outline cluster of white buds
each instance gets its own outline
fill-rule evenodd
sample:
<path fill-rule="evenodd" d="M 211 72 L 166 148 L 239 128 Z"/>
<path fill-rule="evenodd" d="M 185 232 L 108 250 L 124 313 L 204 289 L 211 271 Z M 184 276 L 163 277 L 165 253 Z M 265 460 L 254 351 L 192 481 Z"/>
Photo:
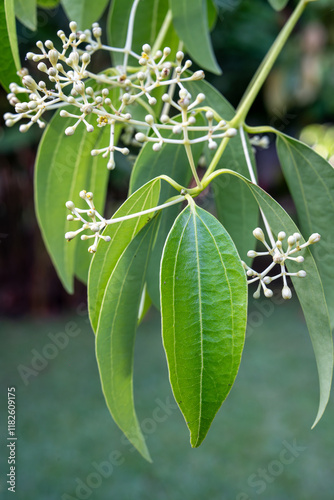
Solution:
<path fill-rule="evenodd" d="M 270 144 L 269 137 L 264 135 L 264 136 L 255 135 L 250 138 L 250 143 L 253 147 L 253 151 L 256 147 L 263 149 L 268 149 Z"/>
<path fill-rule="evenodd" d="M 106 221 L 95 209 L 93 201 L 93 193 L 84 190 L 80 192 L 80 197 L 85 200 L 89 207 L 88 209 L 78 209 L 72 201 L 66 201 L 66 207 L 72 212 L 67 217 L 67 221 L 78 221 L 82 222 L 82 227 L 75 231 L 70 231 L 65 234 L 65 238 L 69 241 L 82 232 L 89 229 L 93 234 L 81 234 L 81 240 L 86 240 L 94 238 L 94 243 L 87 249 L 91 253 L 95 253 L 97 249 L 98 240 L 102 239 L 108 242 L 112 239 L 108 236 L 103 236 L 101 233 L 107 225 Z M 91 220 L 91 221 L 85 219 L 84 215 Z"/>
<path fill-rule="evenodd" d="M 36 42 L 38 51 L 27 53 L 27 59 L 37 63 L 38 70 L 43 73 L 44 80 L 36 81 L 28 73 L 27 69 L 21 70 L 22 86 L 14 83 L 10 85 L 9 101 L 15 108 L 15 113 L 5 113 L 6 126 L 12 126 L 22 120 L 26 120 L 20 127 L 20 132 L 26 132 L 35 122 L 42 128 L 46 125 L 41 116 L 47 111 L 72 106 L 70 110 L 62 109 L 60 113 L 61 118 L 73 119 L 73 124 L 65 129 L 65 135 L 73 135 L 81 123 L 89 133 L 96 127 L 110 127 L 109 143 L 99 149 L 93 149 L 90 153 L 94 156 L 99 154 L 108 159 L 107 166 L 109 170 L 115 168 L 114 151 L 127 155 L 130 149 L 114 144 L 115 124 L 119 123 L 125 126 L 145 131 L 137 134 L 130 144 L 136 144 L 148 141 L 153 142 L 153 150 L 158 151 L 164 143 L 185 144 L 189 145 L 199 142 L 207 142 L 210 149 L 217 149 L 217 140 L 236 135 L 236 130 L 231 127 L 209 107 L 201 107 L 205 96 L 201 93 L 192 101 L 191 96 L 185 87 L 186 82 L 204 79 L 204 72 L 200 70 L 192 74 L 188 71 L 192 64 L 191 60 L 185 60 L 184 52 L 178 51 L 173 59 L 169 46 L 161 50 L 144 43 L 141 54 L 135 53 L 131 48 L 134 25 L 134 13 L 139 1 L 133 3 L 132 11 L 130 15 L 125 47 L 121 48 L 104 45 L 101 40 L 102 31 L 98 23 L 94 23 L 91 30 L 78 31 L 76 22 L 69 23 L 70 33 L 68 37 L 62 30 L 57 33 L 62 45 L 59 51 L 51 40 Z M 99 50 L 123 54 L 123 63 L 110 70 L 97 74 L 89 70 L 92 55 Z M 148 109 L 158 103 L 153 91 L 164 86 L 167 92 L 161 97 L 164 104 L 163 113 L 160 120 L 154 116 L 154 110 L 142 121 L 133 118 L 131 104 L 136 103 Z M 207 122 L 205 126 L 196 125 L 196 117 L 197 113 L 205 113 Z M 181 116 L 180 122 L 170 117 L 169 113 L 171 109 L 177 110 Z M 138 68 L 128 67 L 129 55 L 138 61 Z M 28 101 L 20 101 L 19 94 L 28 94 Z M 173 100 L 174 88 L 178 89 L 178 101 Z M 197 132 L 192 140 L 187 140 L 190 132 Z M 175 135 L 182 134 L 182 139 L 170 137 L 172 131 Z"/>
<path fill-rule="evenodd" d="M 253 232 L 254 237 L 263 243 L 268 251 L 258 252 L 251 250 L 247 253 L 248 257 L 252 258 L 260 256 L 272 256 L 272 261 L 264 271 L 259 273 L 243 262 L 243 265 L 249 278 L 248 283 L 249 284 L 259 281 L 257 289 L 253 295 L 256 299 L 260 297 L 260 292 L 262 287 L 265 296 L 269 298 L 273 296 L 273 291 L 266 286 L 272 282 L 282 277 L 283 281 L 282 296 L 285 299 L 290 299 L 292 295 L 291 290 L 287 282 L 287 276 L 293 276 L 303 278 L 307 275 L 303 269 L 295 273 L 288 273 L 285 264 L 288 259 L 300 263 L 304 262 L 304 257 L 301 255 L 295 257 L 294 255 L 306 247 L 319 241 L 321 236 L 316 232 L 310 236 L 307 242 L 300 244 L 301 236 L 299 233 L 295 233 L 287 238 L 287 246 L 285 251 L 283 247 L 283 242 L 286 238 L 286 233 L 282 231 L 278 233 L 277 240 L 273 246 L 268 245 L 263 232 L 261 228 L 256 228 Z M 274 276 L 267 275 L 276 265 L 280 266 L 280 273 Z"/>

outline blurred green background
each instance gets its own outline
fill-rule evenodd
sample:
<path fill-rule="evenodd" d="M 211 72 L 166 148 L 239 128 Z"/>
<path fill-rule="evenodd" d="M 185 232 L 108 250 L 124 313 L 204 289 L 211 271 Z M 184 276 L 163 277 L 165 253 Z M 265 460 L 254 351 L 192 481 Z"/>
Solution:
<path fill-rule="evenodd" d="M 248 336 L 239 375 L 231 393 L 214 422 L 207 438 L 199 449 L 190 449 L 186 426 L 179 411 L 163 404 L 173 402 L 162 348 L 158 315 L 153 310 L 139 329 L 136 356 L 135 398 L 140 420 L 146 429 L 148 443 L 154 462 L 149 465 L 124 442 L 105 405 L 100 386 L 94 352 L 94 339 L 85 314 L 80 313 L 85 307 L 85 287 L 77 282 L 75 296 L 69 296 L 62 288 L 43 245 L 35 219 L 33 203 L 33 167 L 40 133 L 33 129 L 26 135 L 19 133 L 17 128 L 5 129 L 1 120 L 0 131 L 0 248 L 1 393 L 1 413 L 0 496 L 8 498 L 3 473 L 7 473 L 5 446 L 6 426 L 6 388 L 15 385 L 17 389 L 18 481 L 16 498 L 44 500 L 75 498 L 159 500 L 174 499 L 247 500 L 261 498 L 273 500 L 329 500 L 333 498 L 333 401 L 316 429 L 310 430 L 317 406 L 318 384 L 314 357 L 303 318 L 296 300 L 279 306 L 270 301 L 250 305 Z M 334 12 L 332 0 L 321 0 L 309 6 L 251 111 L 248 122 L 253 125 L 267 123 L 298 138 L 305 127 L 314 124 L 324 127 L 309 135 L 312 146 L 326 148 L 331 156 L 331 134 L 327 133 L 333 123 L 334 101 Z M 216 54 L 224 73 L 221 78 L 208 74 L 207 78 L 236 106 L 259 63 L 296 3 L 292 0 L 282 12 L 275 13 L 265 0 L 217 0 L 218 20 L 212 36 Z M 273 143 L 270 148 L 257 154 L 260 185 L 270 192 L 294 216 L 294 208 L 283 180 Z M 61 8 L 39 11 L 39 33 L 33 33 L 18 24 L 21 59 L 38 39 L 52 39 L 58 29 L 66 29 L 67 21 Z M 132 163 L 123 161 L 111 175 L 109 213 L 125 198 Z M 64 331 L 69 322 L 74 322 L 81 332 L 62 349 L 56 346 L 52 336 Z M 290 464 L 282 464 L 282 453 L 295 443 L 306 450 L 296 451 Z M 39 369 L 22 379 L 23 368 L 32 369 L 32 360 L 41 357 Z M 3 91 L 0 95 L 1 115 L 10 109 Z M 103 462 L 107 462 L 104 479 L 95 468 Z M 110 473 L 111 457 L 117 464 Z M 81 483 L 80 498 L 75 489 Z"/>

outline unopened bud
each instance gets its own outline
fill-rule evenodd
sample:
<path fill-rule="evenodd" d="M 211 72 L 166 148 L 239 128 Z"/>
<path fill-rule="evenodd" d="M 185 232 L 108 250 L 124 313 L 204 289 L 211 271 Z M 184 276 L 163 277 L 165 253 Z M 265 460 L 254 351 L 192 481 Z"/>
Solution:
<path fill-rule="evenodd" d="M 309 240 L 308 240 L 310 244 L 313 244 L 319 241 L 320 241 L 321 237 L 320 234 L 316 233 L 313 233 L 309 238 Z"/>
<path fill-rule="evenodd" d="M 253 234 L 255 238 L 262 242 L 266 241 L 265 240 L 265 237 L 262 229 L 258 227 L 259 228 L 254 229 Z"/>
<path fill-rule="evenodd" d="M 285 285 L 282 290 L 282 297 L 286 300 L 287 300 L 291 299 L 292 295 L 291 289 L 286 285 Z"/>

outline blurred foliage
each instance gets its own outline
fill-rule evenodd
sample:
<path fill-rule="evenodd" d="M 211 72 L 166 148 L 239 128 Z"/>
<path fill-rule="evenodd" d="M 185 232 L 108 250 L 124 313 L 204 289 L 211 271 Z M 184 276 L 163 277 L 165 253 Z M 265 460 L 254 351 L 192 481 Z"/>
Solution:
<path fill-rule="evenodd" d="M 334 126 L 321 125 L 317 124 L 309 125 L 302 129 L 300 136 L 300 140 L 304 142 L 313 148 L 316 152 L 322 156 L 327 160 L 334 166 Z"/>

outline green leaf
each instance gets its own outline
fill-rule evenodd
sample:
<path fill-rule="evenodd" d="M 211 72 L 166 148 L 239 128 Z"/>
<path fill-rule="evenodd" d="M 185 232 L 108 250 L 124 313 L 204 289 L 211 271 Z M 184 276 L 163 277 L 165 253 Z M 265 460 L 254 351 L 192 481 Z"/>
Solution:
<path fill-rule="evenodd" d="M 136 218 L 129 219 L 121 222 L 108 225 L 103 234 L 111 237 L 111 241 L 107 243 L 103 241 L 99 243 L 97 251 L 93 258 L 89 272 L 88 287 L 88 306 L 89 314 L 93 330 L 96 332 L 104 293 L 108 280 L 120 257 L 130 242 L 144 225 L 153 217 L 153 213 Z M 154 179 L 139 189 L 129 197 L 113 216 L 113 218 L 119 218 L 151 208 L 155 207 L 158 203 L 160 191 L 160 179 Z"/>
<path fill-rule="evenodd" d="M 197 64 L 202 68 L 206 69 L 216 74 L 221 74 L 221 70 L 216 60 L 212 47 L 208 25 L 208 19 L 207 4 L 206 0 L 170 0 L 170 5 L 172 12 L 173 20 L 173 24 L 179 37 L 185 44 L 186 50 Z"/>
<path fill-rule="evenodd" d="M 165 0 L 141 0 L 137 8 L 135 19 L 132 46 L 132 50 L 138 54 L 141 54 L 143 45 L 147 43 L 153 46 L 168 12 L 168 2 Z M 124 47 L 125 45 L 129 18 L 133 0 L 113 0 L 110 10 L 107 23 L 108 29 L 108 39 L 111 46 L 118 47 Z M 179 39 L 171 23 L 163 40 L 159 48 L 163 50 L 163 47 L 168 46 L 172 49 L 171 53 L 174 57 L 178 47 Z M 122 65 L 124 55 L 120 53 L 113 53 L 112 58 L 115 65 Z M 128 62 L 133 65 L 137 65 L 138 61 L 131 57 Z"/>
<path fill-rule="evenodd" d="M 242 184 L 235 178 L 231 176 L 219 176 L 211 183 L 211 187 L 217 211 L 217 217 L 227 230 L 234 242 L 242 259 L 250 265 L 251 259 L 247 257 L 247 251 L 254 248 L 254 239 L 252 231 L 258 224 L 258 216 L 259 212 L 257 204 L 247 186 Z M 230 104 L 215 88 L 205 81 L 200 81 L 196 82 L 191 82 L 186 86 L 194 97 L 201 92 L 205 94 L 206 98 L 203 104 L 210 107 L 226 120 L 231 120 L 235 114 L 235 110 Z M 243 175 L 244 177 L 249 178 L 249 173 L 243 150 L 240 134 L 230 140 L 218 164 L 217 168 L 225 168 L 233 170 Z M 256 168 L 254 156 L 251 147 L 248 142 L 248 150 L 255 172 Z M 206 147 L 206 155 L 211 160 L 214 154 Z"/>
<path fill-rule="evenodd" d="M 279 135 L 277 139 L 277 149 L 283 172 L 287 182 L 296 207 L 300 224 L 304 237 L 308 238 L 312 233 L 317 232 L 321 234 L 322 240 L 312 247 L 312 252 L 317 264 L 324 288 L 330 315 L 332 328 L 334 325 L 334 268 L 332 260 L 334 256 L 333 248 L 334 238 L 334 169 L 328 162 L 303 143 L 284 135 Z"/>
<path fill-rule="evenodd" d="M 37 9 L 36 0 L 14 0 L 15 8 L 15 13 L 20 22 L 30 30 L 35 31 L 37 27 Z"/>
<path fill-rule="evenodd" d="M 0 0 L 0 36 L 1 40 L 0 63 L 0 82 L 7 92 L 9 92 L 9 86 L 11 82 L 21 83 L 16 73 L 21 67 L 18 49 L 16 30 L 14 7 L 13 1 L 9 0 Z"/>
<path fill-rule="evenodd" d="M 66 220 L 68 212 L 65 206 L 66 201 L 70 200 L 80 207 L 83 203 L 78 193 L 83 189 L 89 190 L 91 184 L 98 182 L 99 189 L 106 189 L 108 171 L 106 167 L 106 160 L 99 156 L 91 157 L 90 151 L 109 143 L 109 129 L 96 127 L 92 133 L 88 133 L 82 124 L 81 130 L 71 136 L 65 136 L 65 129 L 73 123 L 73 118 L 62 118 L 58 111 L 52 119 L 44 133 L 39 146 L 35 169 L 34 187 L 35 193 L 35 207 L 37 217 L 44 241 L 57 272 L 65 288 L 69 293 L 73 293 L 73 281 L 75 261 L 76 246 L 78 242 L 87 250 L 89 242 L 82 242 L 78 237 L 69 242 L 66 241 L 64 236 L 67 231 L 74 230 L 81 226 Z M 87 119 L 88 123 L 96 124 L 96 117 L 90 115 Z M 76 108 L 72 107 L 67 110 L 76 114 Z M 98 195 L 104 196 L 103 191 Z"/>
<path fill-rule="evenodd" d="M 161 306 L 163 341 L 168 363 L 171 384 L 175 398 L 184 416 L 191 434 L 191 446 L 198 447 L 205 437 L 215 415 L 228 394 L 235 379 L 239 366 L 244 343 L 247 314 L 247 287 L 245 273 L 235 247 L 229 235 L 215 217 L 192 204 L 181 212 L 171 230 L 165 245 L 161 265 Z"/>
<path fill-rule="evenodd" d="M 146 143 L 143 147 L 137 159 L 133 169 L 130 181 L 130 192 L 132 192 L 152 178 L 163 174 L 167 175 L 183 186 L 188 186 L 192 176 L 186 153 L 183 145 L 168 144 L 164 144 L 160 151 L 156 152 L 152 150 L 152 144 Z M 160 301 L 159 280 L 160 264 L 163 247 L 169 231 L 180 210 L 180 206 L 175 205 L 163 210 L 161 217 L 159 226 L 157 228 L 157 234 L 152 251 L 147 276 L 147 284 L 148 292 L 155 307 L 160 309 Z M 168 199 L 176 194 L 174 188 L 164 181 L 162 186 L 159 203 L 163 203 Z M 197 164 L 202 151 L 203 145 L 199 143 L 194 145 L 192 149 L 195 164 Z M 200 114 L 197 118 L 197 125 L 203 125 L 204 121 Z M 194 139 L 195 135 L 191 133 L 189 137 Z M 170 136 L 174 136 L 171 132 Z"/>
<path fill-rule="evenodd" d="M 271 6 L 277 11 L 279 11 L 286 7 L 287 3 L 288 5 L 289 0 L 268 0 Z"/>
<path fill-rule="evenodd" d="M 54 8 L 59 5 L 60 1 L 61 0 L 37 0 L 37 6 L 40 7 L 47 9 L 51 9 Z"/>
<path fill-rule="evenodd" d="M 133 361 L 135 337 L 140 303 L 145 280 L 145 276 L 149 255 L 154 233 L 154 220 L 140 231 L 127 247 L 119 259 L 108 280 L 103 299 L 96 337 L 96 353 L 102 386 L 107 405 L 114 420 L 130 441 L 147 461 L 151 460 L 135 411 L 133 393 Z"/>
<path fill-rule="evenodd" d="M 94 0 L 93 6 L 90 0 L 61 0 L 61 3 L 69 20 L 77 23 L 79 30 L 82 30 L 91 28 L 92 24 L 100 19 L 105 9 L 109 2 L 109 0 Z"/>
<path fill-rule="evenodd" d="M 316 264 L 309 248 L 304 248 L 303 253 L 304 260 L 302 267 L 308 275 L 303 279 L 296 277 L 292 277 L 292 281 L 303 311 L 308 328 L 315 355 L 319 377 L 320 393 L 320 398 L 318 412 L 313 427 L 317 424 L 323 414 L 329 399 L 331 387 L 333 367 L 333 344 L 327 305 L 322 284 Z M 258 186 L 253 184 L 246 179 L 239 176 L 247 184 L 265 215 L 273 232 L 277 235 L 280 231 L 284 231 L 288 236 L 300 231 L 282 207 L 269 195 Z M 297 272 L 301 269 L 301 265 L 289 260 L 286 264 L 289 272 Z"/>

